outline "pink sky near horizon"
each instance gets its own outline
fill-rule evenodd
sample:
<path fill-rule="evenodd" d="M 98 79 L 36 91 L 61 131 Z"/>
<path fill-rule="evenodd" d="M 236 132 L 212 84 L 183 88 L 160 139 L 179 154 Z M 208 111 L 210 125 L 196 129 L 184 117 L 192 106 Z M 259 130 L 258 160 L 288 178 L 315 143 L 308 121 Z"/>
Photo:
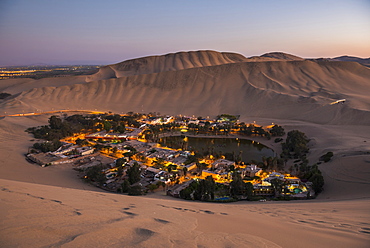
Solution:
<path fill-rule="evenodd" d="M 306 58 L 333 57 L 347 55 L 366 58 L 370 56 L 370 0 L 353 0 L 291 1 L 287 0 L 275 1 L 271 0 L 261 1 L 227 1 L 217 0 L 210 2 L 190 0 L 182 1 L 159 0 L 155 1 L 120 1 L 116 0 L 102 1 L 67 0 L 61 1 L 33 0 L 3 0 L 0 5 L 0 66 L 11 65 L 25 65 L 42 63 L 51 64 L 108 64 L 142 56 L 157 55 L 181 51 L 210 50 L 236 52 L 248 57 L 274 51 L 285 52 Z"/>

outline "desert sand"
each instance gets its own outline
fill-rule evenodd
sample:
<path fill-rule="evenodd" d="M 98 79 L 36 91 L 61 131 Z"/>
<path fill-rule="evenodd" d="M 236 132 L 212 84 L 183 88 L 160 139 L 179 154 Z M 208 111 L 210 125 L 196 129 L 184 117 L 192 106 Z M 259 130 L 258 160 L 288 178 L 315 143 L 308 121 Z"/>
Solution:
<path fill-rule="evenodd" d="M 319 165 L 325 179 L 324 191 L 314 200 L 282 202 L 242 202 L 223 204 L 195 202 L 169 198 L 161 191 L 141 197 L 135 197 L 105 192 L 82 182 L 68 164 L 42 168 L 23 159 L 28 148 L 34 141 L 32 136 L 24 131 L 27 127 L 45 125 L 50 115 L 0 117 L 0 247 L 247 247 L 370 247 L 370 69 L 353 62 L 317 62 L 302 60 L 298 57 L 275 54 L 269 57 L 245 58 L 240 55 L 204 51 L 199 52 L 172 54 L 167 56 L 128 61 L 102 68 L 95 76 L 34 80 L 0 80 L 0 91 L 14 94 L 10 98 L 0 102 L 0 115 L 15 114 L 65 109 L 111 111 L 119 113 L 130 111 L 147 112 L 154 111 L 166 114 L 215 115 L 222 113 L 240 114 L 241 121 L 263 124 L 277 123 L 287 130 L 300 129 L 311 139 L 309 161 L 314 164 L 321 155 L 328 151 L 335 152 L 332 161 Z M 261 138 L 259 141 L 279 151 L 279 145 Z M 346 103 L 330 105 L 334 100 L 347 99 Z M 108 69 L 112 70 L 110 74 L 103 71 Z"/>

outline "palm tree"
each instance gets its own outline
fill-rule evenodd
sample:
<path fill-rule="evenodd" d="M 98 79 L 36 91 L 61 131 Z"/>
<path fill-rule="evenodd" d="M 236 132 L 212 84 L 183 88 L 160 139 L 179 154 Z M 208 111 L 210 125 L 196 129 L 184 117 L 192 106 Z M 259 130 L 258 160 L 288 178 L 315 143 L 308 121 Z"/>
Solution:
<path fill-rule="evenodd" d="M 183 167 L 182 171 L 183 170 L 184 177 L 188 176 L 187 175 L 188 169 L 187 167 Z"/>
<path fill-rule="evenodd" d="M 284 185 L 282 180 L 275 178 L 276 179 L 272 179 L 271 182 L 270 182 L 274 189 L 275 193 L 275 197 L 277 197 L 281 194 L 282 190 L 282 186 Z"/>

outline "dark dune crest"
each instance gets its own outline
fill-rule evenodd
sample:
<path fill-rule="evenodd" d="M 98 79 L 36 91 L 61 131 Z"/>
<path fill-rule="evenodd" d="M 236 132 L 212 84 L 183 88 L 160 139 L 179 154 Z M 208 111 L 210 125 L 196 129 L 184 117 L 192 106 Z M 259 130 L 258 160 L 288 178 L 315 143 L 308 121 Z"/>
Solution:
<path fill-rule="evenodd" d="M 118 78 L 126 76 L 157 73 L 167 71 L 176 71 L 185 69 L 233 63 L 243 62 L 249 60 L 242 55 L 235 53 L 229 53 L 231 52 L 224 53 L 207 50 L 205 51 L 196 51 L 172 53 L 160 56 L 151 56 L 128 60 L 115 64 L 106 66 L 101 68 L 98 73 L 91 75 L 86 78 L 87 82 L 112 78 Z"/>
<path fill-rule="evenodd" d="M 271 53 L 266 53 L 260 56 L 261 57 L 265 57 L 277 59 L 282 60 L 292 61 L 297 60 L 304 60 L 303 58 L 293 55 L 282 52 L 269 52 Z"/>

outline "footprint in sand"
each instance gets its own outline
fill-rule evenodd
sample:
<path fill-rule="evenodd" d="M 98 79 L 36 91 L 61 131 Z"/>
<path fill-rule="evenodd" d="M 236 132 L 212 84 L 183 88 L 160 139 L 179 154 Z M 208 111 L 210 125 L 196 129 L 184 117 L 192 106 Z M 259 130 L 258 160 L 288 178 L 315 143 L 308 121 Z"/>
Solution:
<path fill-rule="evenodd" d="M 127 215 L 134 217 L 132 216 L 137 216 L 137 214 L 131 212 L 125 211 L 122 212 Z"/>
<path fill-rule="evenodd" d="M 141 243 L 147 240 L 157 233 L 153 231 L 145 228 L 136 228 L 135 230 L 135 234 L 136 234 L 133 240 L 134 240 L 130 245 L 132 246 L 136 246 Z"/>
<path fill-rule="evenodd" d="M 214 212 L 207 210 L 199 210 L 202 211 L 205 213 L 210 214 L 216 214 Z"/>
<path fill-rule="evenodd" d="M 161 219 L 155 218 L 154 219 L 154 220 L 160 223 L 166 224 L 171 223 L 169 221 Z"/>
<path fill-rule="evenodd" d="M 361 228 L 359 231 L 359 232 L 367 234 L 370 234 L 370 228 Z"/>

